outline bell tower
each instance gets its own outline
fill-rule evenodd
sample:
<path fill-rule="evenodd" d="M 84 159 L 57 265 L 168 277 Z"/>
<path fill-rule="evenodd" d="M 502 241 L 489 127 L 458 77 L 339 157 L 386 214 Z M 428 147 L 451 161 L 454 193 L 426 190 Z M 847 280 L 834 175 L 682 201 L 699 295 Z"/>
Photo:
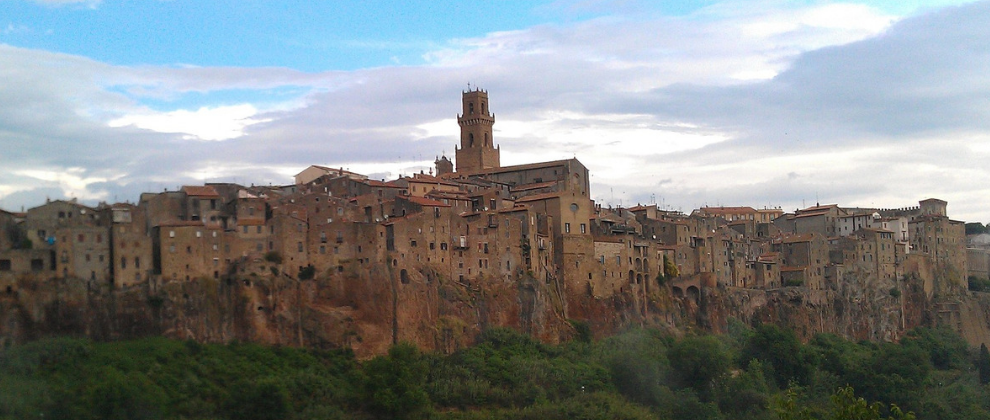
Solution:
<path fill-rule="evenodd" d="M 500 167 L 500 149 L 494 146 L 493 134 L 494 115 L 489 112 L 487 91 L 476 88 L 462 92 L 462 114 L 457 117 L 458 123 L 461 129 L 460 147 L 455 150 L 456 172 L 467 172 Z"/>

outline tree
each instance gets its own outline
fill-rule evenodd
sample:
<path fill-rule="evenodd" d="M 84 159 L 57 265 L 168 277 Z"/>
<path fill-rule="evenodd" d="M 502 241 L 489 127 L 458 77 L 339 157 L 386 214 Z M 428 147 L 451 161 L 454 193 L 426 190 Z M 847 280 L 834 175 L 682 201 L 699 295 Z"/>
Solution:
<path fill-rule="evenodd" d="M 664 277 L 667 279 L 672 279 L 679 276 L 679 271 L 675 263 L 671 261 L 665 254 L 663 258 L 664 266 Z"/>
<path fill-rule="evenodd" d="M 668 357 L 672 369 L 680 385 L 694 389 L 703 399 L 708 400 L 712 393 L 713 385 L 725 376 L 730 365 L 730 358 L 720 342 L 713 336 L 704 336 L 700 337 L 687 337 L 678 342 L 669 350 Z"/>
<path fill-rule="evenodd" d="M 429 407 L 431 403 L 425 388 L 428 366 L 416 347 L 408 343 L 399 343 L 390 349 L 387 356 L 379 356 L 367 362 L 363 368 L 367 377 L 364 388 L 366 399 L 369 403 L 371 411 L 381 418 L 397 419 L 420 418 Z"/>
<path fill-rule="evenodd" d="M 988 226 L 978 222 L 972 222 L 970 223 L 965 223 L 965 234 L 970 235 L 988 233 Z"/>
<path fill-rule="evenodd" d="M 827 412 L 822 416 L 818 416 L 798 400 L 799 392 L 793 388 L 787 390 L 785 394 L 774 402 L 773 408 L 780 420 L 813 420 L 817 419 L 840 420 L 915 420 L 915 415 L 911 412 L 904 413 L 898 406 L 891 404 L 888 410 L 891 416 L 885 417 L 881 414 L 885 406 L 878 402 L 869 405 L 864 398 L 855 396 L 853 388 L 848 386 L 838 389 L 831 397 L 831 403 Z"/>
<path fill-rule="evenodd" d="M 224 405 L 224 411 L 229 420 L 276 420 L 287 418 L 290 412 L 290 401 L 288 393 L 282 385 L 274 379 L 264 379 L 256 382 L 247 382 L 231 388 L 231 396 Z"/>
<path fill-rule="evenodd" d="M 138 419 L 158 419 L 164 417 L 166 396 L 163 390 L 153 383 L 144 375 L 138 372 L 132 372 L 126 375 L 113 368 L 106 368 L 102 376 L 91 389 L 86 402 L 93 419 L 125 420 Z"/>
<path fill-rule="evenodd" d="M 807 384 L 814 364 L 812 356 L 806 348 L 802 345 L 793 331 L 783 329 L 774 325 L 760 325 L 749 338 L 741 351 L 740 364 L 745 364 L 754 359 L 767 363 L 773 368 L 773 375 L 778 386 L 782 389 L 787 387 L 792 380 L 802 384 Z"/>

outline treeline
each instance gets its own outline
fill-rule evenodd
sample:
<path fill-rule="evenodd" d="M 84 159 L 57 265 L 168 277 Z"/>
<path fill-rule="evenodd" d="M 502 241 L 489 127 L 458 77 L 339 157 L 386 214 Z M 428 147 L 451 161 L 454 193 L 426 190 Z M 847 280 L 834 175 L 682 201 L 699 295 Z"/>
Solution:
<path fill-rule="evenodd" d="M 210 345 L 156 338 L 106 343 L 70 338 L 48 339 L 3 349 L 0 359 L 0 419 L 294 419 L 733 419 L 990 419 L 990 353 L 969 348 L 958 335 L 943 329 L 915 329 L 898 343 L 855 343 L 824 333 L 803 344 L 794 333 L 768 324 L 752 329 L 734 323 L 730 335 L 690 335 L 680 339 L 652 329 L 638 329 L 598 341 L 583 338 L 559 345 L 546 345 L 509 329 L 492 329 L 480 334 L 477 345 L 446 355 L 422 353 L 406 343 L 393 347 L 387 355 L 359 363 L 349 351 L 322 351 L 241 343 Z"/>

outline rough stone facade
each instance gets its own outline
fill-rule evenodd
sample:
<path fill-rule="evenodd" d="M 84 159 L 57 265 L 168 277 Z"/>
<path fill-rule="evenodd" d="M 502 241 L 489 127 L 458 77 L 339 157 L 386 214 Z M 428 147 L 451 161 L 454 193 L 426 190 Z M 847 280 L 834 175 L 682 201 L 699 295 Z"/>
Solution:
<path fill-rule="evenodd" d="M 604 208 L 590 199 L 589 170 L 575 159 L 501 167 L 492 136 L 487 92 L 476 90 L 462 94 L 461 139 L 455 171 L 446 158 L 437 160 L 436 175 L 419 174 L 386 182 L 344 170 L 313 166 L 300 173 L 293 185 L 270 187 L 212 184 L 142 195 L 139 203 L 86 207 L 73 202 L 53 201 L 22 214 L 0 213 L 5 234 L 0 246 L 0 335 L 7 341 L 24 341 L 52 334 L 80 334 L 106 340 L 155 334 L 212 342 L 235 340 L 325 348 L 350 347 L 363 357 L 379 354 L 399 340 L 447 353 L 469 344 L 478 331 L 494 326 L 509 326 L 549 342 L 568 339 L 574 332 L 573 322 L 585 323 L 601 336 L 635 323 L 679 331 L 690 329 L 725 331 L 731 318 L 747 323 L 776 322 L 795 327 L 804 338 L 816 332 L 832 332 L 856 339 L 895 340 L 914 325 L 946 324 L 958 329 L 974 344 L 990 339 L 987 297 L 966 290 L 967 260 L 962 223 L 947 218 L 945 201 L 930 199 L 905 209 L 847 209 L 833 204 L 784 213 L 777 209 L 705 208 L 688 215 L 648 206 Z"/>

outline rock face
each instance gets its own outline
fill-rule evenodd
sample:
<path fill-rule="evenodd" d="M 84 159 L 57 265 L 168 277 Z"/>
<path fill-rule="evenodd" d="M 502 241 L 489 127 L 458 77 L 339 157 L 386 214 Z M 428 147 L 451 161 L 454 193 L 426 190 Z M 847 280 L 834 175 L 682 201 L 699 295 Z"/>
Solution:
<path fill-rule="evenodd" d="M 407 341 L 429 350 L 450 352 L 470 344 L 480 330 L 496 326 L 515 328 L 549 343 L 568 339 L 576 332 L 572 320 L 587 324 L 595 335 L 604 336 L 633 325 L 658 327 L 675 332 L 697 330 L 725 333 L 733 319 L 745 324 L 772 323 L 789 326 L 804 338 L 823 331 L 858 340 L 897 340 L 905 331 L 920 325 L 946 325 L 959 331 L 971 344 L 990 343 L 990 296 L 960 291 L 957 285 L 940 285 L 940 276 L 929 269 L 919 270 L 899 281 L 877 282 L 850 274 L 824 291 L 793 287 L 765 290 L 728 288 L 703 281 L 700 294 L 675 297 L 670 284 L 654 288 L 648 296 L 632 288 L 607 297 L 596 297 L 581 288 L 540 281 L 526 276 L 509 281 L 501 278 L 468 285 L 445 278 L 426 265 L 402 279 L 386 264 L 370 264 L 301 281 L 281 274 L 276 263 L 255 263 L 230 278 L 148 283 L 116 289 L 84 280 L 42 280 L 24 277 L 16 290 L 0 293 L 0 334 L 5 342 L 22 342 L 54 335 L 86 336 L 99 340 L 115 340 L 154 335 L 216 343 L 238 340 L 280 345 L 326 348 L 351 347 L 360 358 L 384 353 L 394 342 Z"/>

